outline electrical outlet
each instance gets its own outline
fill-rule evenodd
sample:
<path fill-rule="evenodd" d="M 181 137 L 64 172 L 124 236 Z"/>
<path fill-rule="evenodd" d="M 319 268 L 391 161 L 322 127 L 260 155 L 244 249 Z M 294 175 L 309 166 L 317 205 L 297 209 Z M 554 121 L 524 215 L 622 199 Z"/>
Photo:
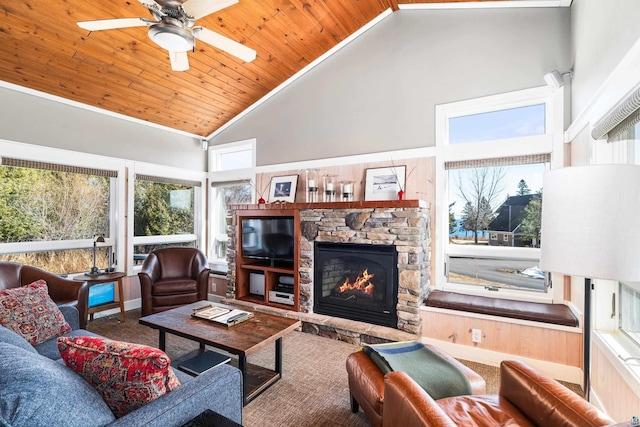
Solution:
<path fill-rule="evenodd" d="M 471 338 L 473 343 L 481 343 L 482 339 L 482 333 L 480 329 L 472 329 L 471 334 L 472 332 L 472 336 Z"/>

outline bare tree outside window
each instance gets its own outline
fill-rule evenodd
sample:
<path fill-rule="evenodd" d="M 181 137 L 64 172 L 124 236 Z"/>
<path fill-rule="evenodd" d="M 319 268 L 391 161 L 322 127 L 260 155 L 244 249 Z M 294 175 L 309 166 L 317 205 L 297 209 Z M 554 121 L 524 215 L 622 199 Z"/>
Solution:
<path fill-rule="evenodd" d="M 505 179 L 506 173 L 503 167 L 486 167 L 482 168 L 474 168 L 457 171 L 454 180 L 459 195 L 465 202 L 462 219 L 463 228 L 472 231 L 474 236 L 474 243 L 478 245 L 479 239 L 479 233 L 485 230 L 494 217 L 494 213 L 496 209 L 505 188 Z"/>

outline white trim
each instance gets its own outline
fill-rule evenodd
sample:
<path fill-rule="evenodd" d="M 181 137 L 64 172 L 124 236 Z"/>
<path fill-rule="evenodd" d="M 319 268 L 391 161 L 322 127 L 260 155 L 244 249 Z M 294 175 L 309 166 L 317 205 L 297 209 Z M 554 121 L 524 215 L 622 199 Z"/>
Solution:
<path fill-rule="evenodd" d="M 137 298 L 130 300 L 124 300 L 124 306 L 125 312 L 132 310 L 141 308 L 141 298 Z M 112 315 L 120 314 L 120 309 L 118 308 L 111 309 L 102 311 L 94 313 L 94 319 L 95 319 Z"/>
<path fill-rule="evenodd" d="M 435 271 L 433 283 L 439 289 L 449 289 L 464 293 L 488 296 L 490 292 L 476 286 L 457 284 L 446 281 L 445 261 L 448 255 L 484 256 L 490 258 L 531 259 L 539 258 L 540 249 L 460 246 L 449 244 L 448 198 L 449 190 L 445 162 L 513 156 L 552 153 L 551 167 L 558 167 L 562 162 L 564 92 L 560 90 L 554 90 L 546 86 L 538 87 L 438 105 L 435 110 L 436 172 L 435 237 L 436 246 L 435 257 Z M 547 127 L 545 134 L 533 136 L 456 144 L 448 144 L 449 136 L 449 119 L 486 112 L 516 108 L 544 103 Z M 546 293 L 536 293 L 523 290 L 513 291 L 501 289 L 496 297 L 544 302 L 563 301 L 562 287 L 553 287 Z"/>
<path fill-rule="evenodd" d="M 105 243 L 97 246 L 111 246 L 116 249 L 116 266 L 125 266 L 125 248 L 120 242 L 124 242 L 125 232 L 124 220 L 125 214 L 126 162 L 121 159 L 73 151 L 0 139 L 0 152 L 7 157 L 33 161 L 38 161 L 66 165 L 81 165 L 88 168 L 117 171 L 117 183 L 115 191 L 110 191 L 110 203 L 115 203 L 115 209 L 110 206 L 110 236 Z M 3 253 L 39 252 L 53 250 L 87 249 L 93 246 L 93 239 L 42 242 L 38 241 L 0 244 Z M 109 187 L 113 190 L 114 186 Z"/>
<path fill-rule="evenodd" d="M 514 1 L 497 1 L 467 2 L 445 3 L 422 3 L 398 4 L 398 8 L 402 10 L 431 10 L 454 9 L 476 9 L 499 8 L 531 8 L 566 7 L 570 7 L 572 0 L 518 0 Z"/>
<path fill-rule="evenodd" d="M 173 167 L 136 161 L 131 161 L 131 163 L 135 165 L 134 173 L 137 174 L 149 175 L 159 177 L 165 177 L 200 182 L 203 187 L 205 183 L 207 172 Z M 134 176 L 131 178 L 135 178 L 135 174 Z"/>
<path fill-rule="evenodd" d="M 593 341 L 593 345 L 601 349 L 607 360 L 629 387 L 634 390 L 639 400 L 640 398 L 640 363 L 635 363 L 625 364 L 622 359 L 634 356 L 638 357 L 637 347 L 619 332 L 609 332 L 598 330 L 594 330 L 592 334 Z"/>
<path fill-rule="evenodd" d="M 275 88 L 269 92 L 264 96 L 220 127 L 208 136 L 207 139 L 211 139 L 218 135 L 275 95 L 317 66 L 346 46 L 368 30 L 376 25 L 393 12 L 390 8 L 382 12 L 382 13 L 326 52 Z"/>
<path fill-rule="evenodd" d="M 3 156 L 13 158 L 74 166 L 81 165 L 84 167 L 91 168 L 116 171 L 120 173 L 124 171 L 124 160 L 117 158 L 85 153 L 56 148 L 0 139 L 0 151 Z"/>
<path fill-rule="evenodd" d="M 139 119 L 129 116 L 93 106 L 76 101 L 21 86 L 0 80 L 0 87 L 12 90 L 63 104 L 88 111 L 96 113 L 131 122 L 136 124 L 154 128 L 188 137 L 195 138 L 202 141 L 202 136 L 190 133 L 166 126 Z"/>
<path fill-rule="evenodd" d="M 212 173 L 227 172 L 229 171 L 224 171 L 218 170 L 220 161 L 219 160 L 221 154 L 248 150 L 252 151 L 251 167 L 255 167 L 256 163 L 256 144 L 257 142 L 256 137 L 244 140 L 211 146 L 209 148 L 209 166 L 208 170 Z M 238 171 L 243 169 L 234 169 Z"/>
<path fill-rule="evenodd" d="M 127 185 L 129 198 L 127 205 L 127 247 L 128 261 L 127 276 L 135 274 L 133 260 L 134 246 L 143 244 L 160 243 L 175 243 L 195 241 L 198 248 L 206 252 L 203 248 L 207 244 L 206 233 L 207 226 L 206 205 L 208 187 L 207 182 L 207 172 L 190 170 L 134 161 L 127 161 L 128 176 Z M 200 186 L 194 186 L 194 233 L 164 236 L 134 236 L 134 214 L 135 180 L 136 174 L 140 174 L 181 179 L 200 182 Z"/>
<path fill-rule="evenodd" d="M 435 147 L 425 147 L 421 148 L 391 151 L 372 153 L 357 155 L 312 160 L 261 166 L 256 167 L 256 173 L 264 173 L 311 168 L 317 168 L 343 166 L 354 164 L 359 164 L 372 162 L 395 161 L 406 159 L 410 159 L 435 156 Z"/>
<path fill-rule="evenodd" d="M 580 385 L 582 382 L 583 373 L 581 369 L 577 367 L 559 364 L 530 358 L 519 355 L 515 355 L 499 352 L 443 341 L 422 337 L 421 342 L 436 346 L 455 358 L 476 362 L 491 366 L 499 366 L 503 360 L 517 359 L 522 361 L 534 368 L 558 380 Z"/>

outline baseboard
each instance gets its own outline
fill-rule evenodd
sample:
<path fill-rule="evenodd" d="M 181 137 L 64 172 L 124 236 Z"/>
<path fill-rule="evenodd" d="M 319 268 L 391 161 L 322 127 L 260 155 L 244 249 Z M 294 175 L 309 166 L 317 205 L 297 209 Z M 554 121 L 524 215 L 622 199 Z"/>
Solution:
<path fill-rule="evenodd" d="M 125 307 L 125 311 L 141 308 L 141 298 L 135 298 L 137 299 L 129 300 L 125 301 L 124 305 Z M 95 313 L 93 318 L 98 318 L 120 313 L 119 308 L 114 308 L 116 309 L 111 309 Z M 214 302 L 221 302 L 223 299 L 223 297 L 213 294 L 208 294 L 208 300 Z"/>
<path fill-rule="evenodd" d="M 225 297 L 219 295 L 213 294 L 208 294 L 208 301 L 216 302 L 217 303 L 221 303 Z"/>
<path fill-rule="evenodd" d="M 125 301 L 124 304 L 125 312 L 131 310 L 136 309 L 141 307 L 141 297 L 136 299 L 130 300 Z M 94 318 L 98 318 L 121 313 L 119 308 L 112 309 L 101 311 L 94 314 Z"/>
<path fill-rule="evenodd" d="M 477 348 L 459 344 L 422 337 L 422 342 L 436 346 L 456 358 L 484 364 L 491 366 L 499 366 L 501 361 L 511 359 L 515 359 L 523 361 L 538 370 L 555 379 L 579 385 L 583 382 L 583 373 L 581 369 L 577 367 L 564 365 L 515 355 Z"/>

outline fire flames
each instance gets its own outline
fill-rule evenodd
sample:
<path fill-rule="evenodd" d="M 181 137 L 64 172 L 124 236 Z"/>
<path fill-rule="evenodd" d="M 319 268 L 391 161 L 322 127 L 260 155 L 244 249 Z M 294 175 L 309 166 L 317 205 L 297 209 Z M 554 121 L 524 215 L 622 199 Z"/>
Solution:
<path fill-rule="evenodd" d="M 373 274 L 369 274 L 366 268 L 356 279 L 352 284 L 350 282 L 348 277 L 343 284 L 338 287 L 339 293 L 347 293 L 345 292 L 355 293 L 359 292 L 368 295 L 372 295 L 374 290 L 374 285 L 368 281 L 375 276 Z"/>

